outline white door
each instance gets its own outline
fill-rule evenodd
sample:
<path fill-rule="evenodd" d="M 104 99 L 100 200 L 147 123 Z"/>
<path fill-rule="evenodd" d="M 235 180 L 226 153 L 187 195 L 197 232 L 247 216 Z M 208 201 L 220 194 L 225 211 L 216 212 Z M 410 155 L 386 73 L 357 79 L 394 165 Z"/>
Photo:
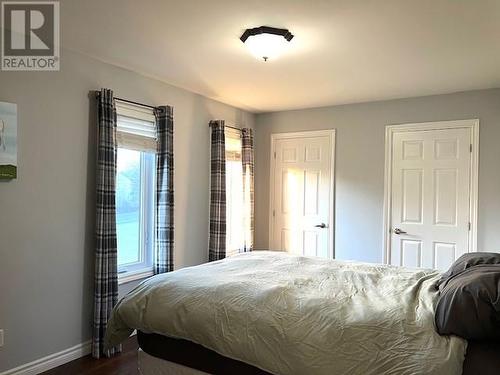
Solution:
<path fill-rule="evenodd" d="M 460 256 L 469 251 L 470 211 L 471 138 L 471 130 L 467 128 L 437 130 L 403 131 L 394 133 L 392 145 L 392 198 L 390 242 L 390 263 L 397 266 L 432 268 L 445 270 Z"/>
<path fill-rule="evenodd" d="M 284 138 L 274 138 L 274 166 L 272 175 L 273 203 L 271 230 L 271 250 L 281 250 L 300 255 L 326 257 L 333 258 L 333 181 L 332 177 L 334 137 L 333 130 L 330 134 L 314 136 L 315 132 L 291 138 L 289 134 Z"/>

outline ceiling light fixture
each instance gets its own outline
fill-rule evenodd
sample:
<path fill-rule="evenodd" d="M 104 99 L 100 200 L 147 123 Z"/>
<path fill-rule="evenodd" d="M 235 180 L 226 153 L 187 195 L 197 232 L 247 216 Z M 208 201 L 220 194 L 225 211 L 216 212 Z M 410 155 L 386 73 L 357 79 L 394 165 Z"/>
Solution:
<path fill-rule="evenodd" d="M 269 59 L 273 59 L 282 53 L 294 36 L 289 30 L 265 26 L 245 30 L 240 39 L 248 48 L 253 55 L 259 59 L 266 61 Z"/>

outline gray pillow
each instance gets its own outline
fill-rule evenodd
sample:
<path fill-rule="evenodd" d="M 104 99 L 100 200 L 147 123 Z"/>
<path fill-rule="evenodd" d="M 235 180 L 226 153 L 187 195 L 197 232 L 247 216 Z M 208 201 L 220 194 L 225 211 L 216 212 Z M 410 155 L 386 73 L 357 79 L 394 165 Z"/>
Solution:
<path fill-rule="evenodd" d="M 479 265 L 500 264 L 500 253 L 477 252 L 473 253 L 467 253 L 458 258 L 452 265 L 447 272 L 443 273 L 441 277 L 436 286 L 441 290 L 444 288 L 449 280 L 456 275 L 471 267 Z"/>
<path fill-rule="evenodd" d="M 444 335 L 456 335 L 469 340 L 500 340 L 500 264 L 477 264 L 466 268 L 460 272 L 456 272 L 440 286 L 440 295 L 435 314 L 435 322 L 438 333 Z"/>

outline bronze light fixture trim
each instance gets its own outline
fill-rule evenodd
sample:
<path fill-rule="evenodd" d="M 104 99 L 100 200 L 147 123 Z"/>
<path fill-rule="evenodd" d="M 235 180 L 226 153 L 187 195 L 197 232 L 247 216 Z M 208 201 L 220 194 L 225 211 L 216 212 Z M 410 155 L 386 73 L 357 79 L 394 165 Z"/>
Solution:
<path fill-rule="evenodd" d="M 256 57 L 261 58 L 266 61 L 272 56 L 269 56 L 275 52 L 280 53 L 277 50 L 284 48 L 285 44 L 293 39 L 294 35 L 287 29 L 264 26 L 254 28 L 246 29 L 239 39 L 248 46 L 251 51 Z M 251 46 L 249 44 L 251 38 L 257 38 L 251 42 L 253 42 Z M 280 36 L 284 39 L 281 40 L 273 36 Z"/>

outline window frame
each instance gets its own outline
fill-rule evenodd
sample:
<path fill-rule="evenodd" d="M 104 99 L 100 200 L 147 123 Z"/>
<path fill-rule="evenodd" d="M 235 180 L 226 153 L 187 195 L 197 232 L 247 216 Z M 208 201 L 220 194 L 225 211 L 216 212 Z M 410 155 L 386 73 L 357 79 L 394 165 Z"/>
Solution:
<path fill-rule="evenodd" d="M 156 174 L 155 162 L 156 158 L 155 151 L 152 146 L 156 144 L 156 138 L 130 133 L 126 131 L 120 131 L 120 125 L 121 119 L 125 119 L 129 124 L 135 120 L 142 123 L 146 122 L 155 127 L 153 110 L 148 111 L 143 107 L 139 107 L 135 105 L 122 102 L 117 103 L 117 132 L 118 148 L 140 152 L 140 201 L 139 224 L 139 261 L 122 264 L 117 264 L 118 272 L 118 283 L 121 284 L 148 277 L 154 275 L 155 241 L 155 208 L 156 198 L 155 194 Z M 119 246 L 117 241 L 117 251 L 120 251 Z"/>

